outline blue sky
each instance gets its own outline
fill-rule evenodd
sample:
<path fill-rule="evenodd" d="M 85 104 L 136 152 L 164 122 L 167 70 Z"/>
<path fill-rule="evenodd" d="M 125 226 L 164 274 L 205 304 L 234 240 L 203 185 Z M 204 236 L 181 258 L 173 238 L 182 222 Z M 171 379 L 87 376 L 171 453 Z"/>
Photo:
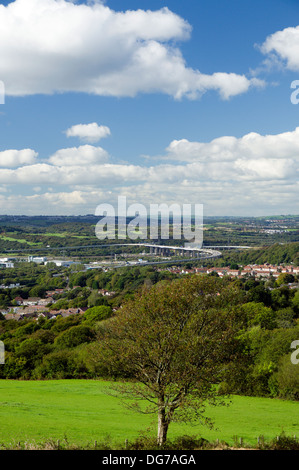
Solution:
<path fill-rule="evenodd" d="M 0 214 L 93 214 L 98 204 L 117 204 L 117 197 L 126 195 L 128 203 L 204 204 L 204 215 L 244 215 L 253 216 L 298 213 L 299 106 L 291 103 L 291 83 L 299 78 L 299 3 L 294 0 L 191 0 L 147 1 L 113 0 L 91 2 L 55 0 L 16 0 L 12 2 L 0 2 L 0 77 L 5 87 L 5 103 L 0 105 Z"/>

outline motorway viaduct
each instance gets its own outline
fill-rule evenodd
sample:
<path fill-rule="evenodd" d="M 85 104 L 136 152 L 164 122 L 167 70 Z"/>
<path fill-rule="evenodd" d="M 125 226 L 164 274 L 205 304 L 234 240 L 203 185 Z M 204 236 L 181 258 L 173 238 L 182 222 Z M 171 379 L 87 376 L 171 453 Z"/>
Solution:
<path fill-rule="evenodd" d="M 80 246 L 51 247 L 47 247 L 46 250 L 70 250 L 88 248 L 104 248 L 109 247 L 113 248 L 120 247 L 135 247 L 137 246 L 149 248 L 150 254 L 164 257 L 165 256 L 169 256 L 171 252 L 174 252 L 181 257 L 186 256 L 192 258 L 197 258 L 204 259 L 222 257 L 222 250 L 228 250 L 233 249 L 237 250 L 242 249 L 248 249 L 252 247 L 246 246 L 225 245 L 211 246 L 200 246 L 190 243 L 186 243 L 185 246 L 170 246 L 158 244 L 142 243 L 116 243 L 112 244 L 103 244 Z M 21 251 L 36 251 L 45 250 L 45 248 L 41 248 L 31 247 L 30 249 L 14 250 L 14 252 Z"/>

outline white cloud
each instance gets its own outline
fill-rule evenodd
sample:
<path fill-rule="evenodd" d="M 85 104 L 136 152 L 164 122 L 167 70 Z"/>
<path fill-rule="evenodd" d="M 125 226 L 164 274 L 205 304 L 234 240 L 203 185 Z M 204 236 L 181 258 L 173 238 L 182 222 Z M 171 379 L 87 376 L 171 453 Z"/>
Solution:
<path fill-rule="evenodd" d="M 275 33 L 267 37 L 265 42 L 261 45 L 261 51 L 265 54 L 269 56 L 271 62 L 271 55 L 273 55 L 273 60 L 276 61 L 277 57 L 286 63 L 287 68 L 295 71 L 299 70 L 299 26 L 295 27 L 289 27 Z"/>
<path fill-rule="evenodd" d="M 36 186 L 45 185 L 100 185 L 114 188 L 123 184 L 129 185 L 142 183 L 159 184 L 181 184 L 187 181 L 191 182 L 220 181 L 234 181 L 239 182 L 247 180 L 257 181 L 280 180 L 295 180 L 298 176 L 299 144 L 299 127 L 293 131 L 274 135 L 262 135 L 255 133 L 250 133 L 240 138 L 232 136 L 223 136 L 206 143 L 196 142 L 190 142 L 185 139 L 172 141 L 167 148 L 164 162 L 154 165 L 147 166 L 125 163 L 109 163 L 109 155 L 103 148 L 86 145 L 78 147 L 61 149 L 52 155 L 47 162 L 30 164 L 29 160 L 15 168 L 0 168 L 0 184 L 23 184 Z"/>
<path fill-rule="evenodd" d="M 165 8 L 156 11 L 144 10 L 117 12 L 97 1 L 84 4 L 63 0 L 16 0 L 6 6 L 0 4 L 0 50 L 1 78 L 6 86 L 6 94 L 14 96 L 68 91 L 83 92 L 106 96 L 126 96 L 133 97 L 140 93 L 165 93 L 179 99 L 185 97 L 192 99 L 198 98 L 208 90 L 217 90 L 224 100 L 246 91 L 253 86 L 258 86 L 263 83 L 255 78 L 249 79 L 243 75 L 216 72 L 210 76 L 187 66 L 180 50 L 174 44 L 178 41 L 190 39 L 191 27 L 184 19 Z"/>
<path fill-rule="evenodd" d="M 112 185 L 116 186 L 121 182 L 133 183 L 139 180 L 146 180 L 149 174 L 149 170 L 136 165 L 107 164 L 90 164 L 86 165 L 82 162 L 78 164 L 69 165 L 66 157 L 63 165 L 57 165 L 45 163 L 23 166 L 16 169 L 0 169 L 0 184 L 7 184 L 38 185 L 53 185 L 57 186 L 66 185 L 80 185 L 81 187 L 87 185 L 99 185 L 107 186 Z"/>
<path fill-rule="evenodd" d="M 57 166 L 83 166 L 102 163 L 108 161 L 109 157 L 108 153 L 104 149 L 100 147 L 96 147 L 89 145 L 82 145 L 84 146 L 61 149 L 56 152 L 49 158 L 49 162 Z"/>
<path fill-rule="evenodd" d="M 40 194 L 26 195 L 18 195 L 14 194 L 10 195 L 4 195 L 0 194 L 0 205 L 5 208 L 6 213 L 13 214 L 37 215 L 35 214 L 51 215 L 80 214 L 93 213 L 96 206 L 104 200 L 104 194 L 100 191 L 86 192 L 84 191 L 77 190 L 73 191 L 65 191 L 52 193 L 48 192 Z"/>
<path fill-rule="evenodd" d="M 73 191 L 69 192 L 47 193 L 40 195 L 27 196 L 28 201 L 33 201 L 35 200 L 39 202 L 43 201 L 44 203 L 52 205 L 52 206 L 73 207 L 86 204 L 87 202 L 86 194 L 85 194 L 81 191 Z"/>
<path fill-rule="evenodd" d="M 299 126 L 294 131 L 273 135 L 266 135 L 264 136 L 254 132 L 245 135 L 239 138 L 232 136 L 225 136 L 214 139 L 210 142 L 191 142 L 185 139 L 177 140 L 172 141 L 166 150 L 167 154 L 165 158 L 172 160 L 190 162 L 232 162 L 238 159 L 285 159 L 298 159 L 299 155 Z"/>
<path fill-rule="evenodd" d="M 140 203 L 148 207 L 150 203 L 183 204 L 195 204 L 202 203 L 204 207 L 204 215 L 247 215 L 252 216 L 273 214 L 297 213 L 299 209 L 298 198 L 299 185 L 298 181 L 281 181 L 277 180 L 261 181 L 249 180 L 240 182 L 236 180 L 230 181 L 185 180 L 181 179 L 180 184 L 175 183 L 166 185 L 162 182 L 147 182 L 139 184 L 137 180 L 133 187 L 125 184 L 113 187 L 109 189 L 92 187 L 86 187 L 79 189 L 70 189 L 63 191 L 47 192 L 28 196 L 13 194 L 0 194 L 0 202 L 6 213 L 15 214 L 41 214 L 48 215 L 93 213 L 98 205 L 104 203 L 112 204 L 117 210 L 117 199 L 119 195 L 127 196 L 127 204 Z"/>
<path fill-rule="evenodd" d="M 296 179 L 296 171 L 298 171 L 298 167 L 292 159 L 267 159 L 263 158 L 261 159 L 254 159 L 250 160 L 240 159 L 237 160 L 234 165 L 236 169 L 240 169 L 243 177 L 252 180 L 254 180 L 258 178 L 262 180 L 277 180 L 295 177 Z"/>
<path fill-rule="evenodd" d="M 0 167 L 10 168 L 17 167 L 21 165 L 33 164 L 35 162 L 38 155 L 34 150 L 30 149 L 26 149 L 18 150 L 14 149 L 5 150 L 0 152 Z"/>
<path fill-rule="evenodd" d="M 167 148 L 164 161 L 146 166 L 127 163 L 110 163 L 106 151 L 100 147 L 94 147 L 90 145 L 59 150 L 43 163 L 36 163 L 34 157 L 31 165 L 29 157 L 17 167 L 0 168 L 0 183 L 10 190 L 0 196 L 0 202 L 8 213 L 74 213 L 91 213 L 99 203 L 116 203 L 118 195 L 127 195 L 129 203 L 138 202 L 144 204 L 164 202 L 169 203 L 203 203 L 209 214 L 246 215 L 262 214 L 265 210 L 272 213 L 288 211 L 294 213 L 298 210 L 298 191 L 299 127 L 293 131 L 274 135 L 261 135 L 257 133 L 251 133 L 239 138 L 232 136 L 223 136 L 206 143 L 189 141 L 185 139 L 173 141 Z M 24 191 L 26 195 L 17 195 L 19 191 Z M 11 163 L 19 161 L 15 158 Z"/>
<path fill-rule="evenodd" d="M 111 132 L 110 131 L 109 127 L 105 126 L 99 126 L 96 122 L 88 124 L 78 124 L 73 126 L 66 130 L 67 137 L 77 137 L 82 140 L 90 143 L 94 143 L 105 137 L 109 136 Z"/>

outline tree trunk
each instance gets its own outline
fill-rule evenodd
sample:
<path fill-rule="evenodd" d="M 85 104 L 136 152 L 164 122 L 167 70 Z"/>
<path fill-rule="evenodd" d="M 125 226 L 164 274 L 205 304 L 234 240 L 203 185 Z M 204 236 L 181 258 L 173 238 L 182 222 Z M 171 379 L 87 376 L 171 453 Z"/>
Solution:
<path fill-rule="evenodd" d="M 158 427 L 157 442 L 159 446 L 162 446 L 166 441 L 168 429 L 168 425 L 169 425 L 166 415 L 164 407 L 161 407 L 158 411 Z"/>

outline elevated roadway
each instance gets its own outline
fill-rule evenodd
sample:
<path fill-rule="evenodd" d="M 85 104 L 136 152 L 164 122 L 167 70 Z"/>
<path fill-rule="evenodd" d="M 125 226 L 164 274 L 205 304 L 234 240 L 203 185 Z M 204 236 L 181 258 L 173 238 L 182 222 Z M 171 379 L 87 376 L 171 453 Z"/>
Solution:
<path fill-rule="evenodd" d="M 172 258 L 167 260 L 150 260 L 146 262 L 141 262 L 138 264 L 163 264 L 171 262 L 179 263 L 186 262 L 192 258 L 200 260 L 218 258 L 222 256 L 222 250 L 234 249 L 236 250 L 252 248 L 248 246 L 225 245 L 209 246 L 200 246 L 191 243 L 187 243 L 183 246 L 166 245 L 150 243 L 111 243 L 109 244 L 83 245 L 56 247 L 36 247 L 32 246 L 29 248 L 17 250 L 5 251 L 6 254 L 30 251 L 31 253 L 39 251 L 48 252 L 53 251 L 67 251 L 78 250 L 86 248 L 99 248 L 136 247 L 142 247 L 149 248 L 150 254 L 158 256 L 166 257 L 170 255 L 170 252 L 174 252 L 181 257 L 177 259 Z M 184 255 L 188 259 L 183 259 Z M 124 265 L 120 266 L 114 266 L 117 267 L 123 267 Z M 126 265 L 130 266 L 131 264 Z"/>

